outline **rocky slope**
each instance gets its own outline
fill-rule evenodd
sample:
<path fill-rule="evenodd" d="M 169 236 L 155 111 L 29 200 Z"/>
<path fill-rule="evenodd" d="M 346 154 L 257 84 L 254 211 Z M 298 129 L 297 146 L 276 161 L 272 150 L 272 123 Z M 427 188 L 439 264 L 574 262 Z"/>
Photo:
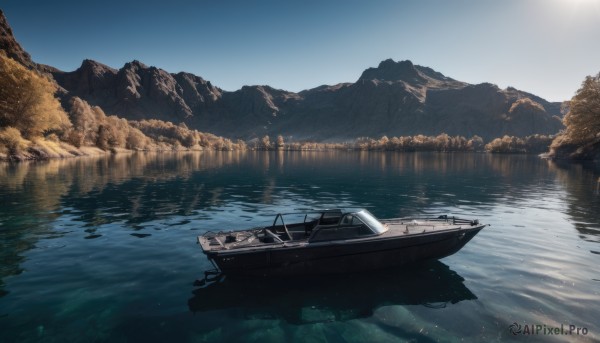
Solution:
<path fill-rule="evenodd" d="M 302 101 L 290 110 L 289 120 L 278 125 L 279 131 L 289 135 L 302 135 L 319 138 L 332 137 L 344 139 L 360 136 L 378 137 L 382 135 L 394 136 L 419 134 L 436 135 L 443 132 L 453 135 L 471 136 L 477 134 L 487 140 L 505 135 L 525 136 L 537 133 L 550 134 L 558 132 L 562 126 L 560 119 L 560 103 L 551 103 L 531 94 L 511 88 L 503 90 L 492 84 L 471 85 L 451 79 L 429 68 L 415 65 L 408 61 L 395 62 L 386 59 L 376 68 L 368 68 L 355 83 L 319 88 L 301 92 Z"/>
<path fill-rule="evenodd" d="M 198 76 L 182 72 L 175 74 L 135 61 L 126 64 L 118 70 L 91 60 L 84 60 L 81 66 L 73 72 L 63 72 L 50 67 L 35 64 L 14 38 L 4 16 L 0 12 L 0 48 L 26 66 L 50 73 L 62 88 L 62 98 L 67 99 L 76 96 L 95 106 L 99 106 L 107 113 L 130 119 L 160 119 L 177 123 L 184 122 L 189 127 L 233 138 L 249 139 L 267 134 L 272 135 L 281 134 L 293 140 L 335 141 L 351 139 L 362 136 L 378 137 L 422 134 L 435 135 L 443 132 L 453 135 L 471 136 L 477 134 L 487 140 L 505 135 L 524 136 L 534 134 L 554 134 L 562 128 L 560 120 L 560 103 L 551 103 L 531 94 L 511 88 L 501 89 L 491 83 L 472 85 L 449 78 L 431 68 L 415 65 L 410 61 L 396 62 L 390 59 L 381 62 L 378 67 L 365 70 L 356 82 L 318 87 L 297 93 L 280 90 L 267 86 L 245 86 L 235 92 L 226 92 Z"/>
<path fill-rule="evenodd" d="M 29 68 L 34 68 L 36 65 L 32 60 L 30 55 L 24 50 L 15 38 L 6 18 L 0 9 L 0 50 L 4 50 L 7 56 L 15 60 L 25 66 Z"/>
<path fill-rule="evenodd" d="M 53 75 L 56 81 L 72 96 L 77 96 L 94 105 L 101 106 L 106 112 L 133 119 L 153 118 L 158 119 L 167 119 L 178 122 L 184 121 L 195 113 L 206 112 L 221 96 L 221 90 L 201 78 L 188 73 L 170 74 L 161 69 L 147 66 L 138 61 L 127 63 L 120 71 L 91 60 L 84 60 L 81 66 L 73 72 L 54 71 Z"/>
<path fill-rule="evenodd" d="M 31 58 L 30 54 L 25 51 L 15 38 L 12 30 L 2 10 L 0 8 L 0 51 L 4 51 L 7 56 L 15 60 L 30 69 L 33 69 L 48 75 L 52 72 L 58 71 L 57 69 L 46 65 L 35 63 Z"/>

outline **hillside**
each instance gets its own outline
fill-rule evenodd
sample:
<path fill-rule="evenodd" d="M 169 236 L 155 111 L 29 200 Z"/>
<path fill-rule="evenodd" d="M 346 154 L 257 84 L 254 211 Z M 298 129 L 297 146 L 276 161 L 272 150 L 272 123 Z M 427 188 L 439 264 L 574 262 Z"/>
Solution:
<path fill-rule="evenodd" d="M 242 141 L 234 142 L 228 139 L 188 128 L 183 122 L 175 123 L 155 119 L 145 120 L 127 120 L 114 115 L 106 115 L 101 107 L 91 105 L 59 85 L 53 75 L 63 74 L 54 68 L 35 63 L 28 54 L 15 39 L 6 19 L 0 10 L 0 161 L 15 161 L 70 157 L 86 155 L 99 155 L 111 152 L 137 150 L 158 151 L 211 150 L 246 150 L 246 144 Z M 104 78 L 98 76 L 110 75 L 111 68 L 84 61 L 92 75 L 83 73 L 60 79 L 61 83 L 70 89 L 81 87 L 91 89 L 106 89 L 106 93 L 98 92 L 99 97 L 105 96 L 116 83 L 108 77 Z M 144 80 L 137 80 L 135 75 L 125 73 L 126 84 L 140 82 L 137 86 L 144 87 Z M 135 88 L 128 88 L 122 91 L 126 98 L 135 99 L 139 94 Z M 134 69 L 139 64 L 141 68 L 148 68 L 136 62 L 131 64 Z M 103 84 L 96 88 L 96 80 Z M 198 81 L 191 77 L 191 82 Z M 125 102 L 124 109 L 129 105 Z M 183 75 L 184 79 L 190 75 Z"/>

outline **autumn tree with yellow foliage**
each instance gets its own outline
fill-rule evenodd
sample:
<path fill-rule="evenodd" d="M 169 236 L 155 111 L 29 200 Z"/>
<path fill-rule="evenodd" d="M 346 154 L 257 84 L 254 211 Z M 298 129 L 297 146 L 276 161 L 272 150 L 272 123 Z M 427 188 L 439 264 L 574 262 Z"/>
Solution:
<path fill-rule="evenodd" d="M 2 51 L 0 55 L 0 128 L 12 127 L 20 131 L 21 135 L 27 139 L 39 136 L 54 130 L 61 130 L 71 126 L 67 115 L 54 95 L 56 91 L 56 86 L 44 76 L 28 69 L 9 57 Z"/>
<path fill-rule="evenodd" d="M 555 158 L 576 159 L 600 159 L 600 73 L 595 76 L 587 76 L 580 88 L 570 102 L 569 111 L 564 117 L 563 122 L 567 128 L 559 135 L 555 139 L 552 143 L 550 151 L 550 156 Z"/>
<path fill-rule="evenodd" d="M 46 77 L 28 69 L 7 56 L 4 51 L 0 51 L 0 155 L 19 156 L 29 148 L 33 141 L 40 141 L 45 134 L 60 133 L 71 126 L 69 119 L 54 95 L 57 87 Z"/>

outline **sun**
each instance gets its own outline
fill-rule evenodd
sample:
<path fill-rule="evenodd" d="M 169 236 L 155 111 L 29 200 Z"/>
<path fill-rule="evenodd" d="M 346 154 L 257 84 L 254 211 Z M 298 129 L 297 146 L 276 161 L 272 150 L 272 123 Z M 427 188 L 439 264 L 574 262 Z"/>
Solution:
<path fill-rule="evenodd" d="M 600 0 L 559 0 L 563 8 L 568 9 L 566 8 L 571 8 L 579 12 L 579 11 L 596 10 L 600 10 Z"/>
<path fill-rule="evenodd" d="M 566 3 L 567 3 L 579 6 L 579 5 L 592 4 L 600 4 L 600 0 L 562 0 Z"/>

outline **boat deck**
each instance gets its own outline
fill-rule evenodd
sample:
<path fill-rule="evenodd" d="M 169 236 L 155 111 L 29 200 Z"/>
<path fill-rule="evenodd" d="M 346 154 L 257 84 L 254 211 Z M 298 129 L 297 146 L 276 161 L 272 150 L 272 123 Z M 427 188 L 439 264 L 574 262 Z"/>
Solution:
<path fill-rule="evenodd" d="M 260 247 L 261 249 L 291 246 L 301 246 L 318 243 L 314 238 L 314 232 L 321 229 L 325 230 L 329 229 L 333 233 L 341 229 L 336 225 L 318 225 L 311 227 L 312 223 L 299 223 L 286 226 L 287 232 L 280 226 L 269 226 L 237 231 L 208 232 L 198 238 L 198 242 L 205 253 L 239 249 Z M 379 220 L 389 229 L 383 233 L 378 235 L 357 236 L 352 238 L 341 236 L 332 240 L 366 240 L 388 238 L 402 236 L 408 237 L 436 232 L 458 230 L 474 227 L 478 222 L 447 217 L 422 219 L 406 218 L 398 218 Z"/>

